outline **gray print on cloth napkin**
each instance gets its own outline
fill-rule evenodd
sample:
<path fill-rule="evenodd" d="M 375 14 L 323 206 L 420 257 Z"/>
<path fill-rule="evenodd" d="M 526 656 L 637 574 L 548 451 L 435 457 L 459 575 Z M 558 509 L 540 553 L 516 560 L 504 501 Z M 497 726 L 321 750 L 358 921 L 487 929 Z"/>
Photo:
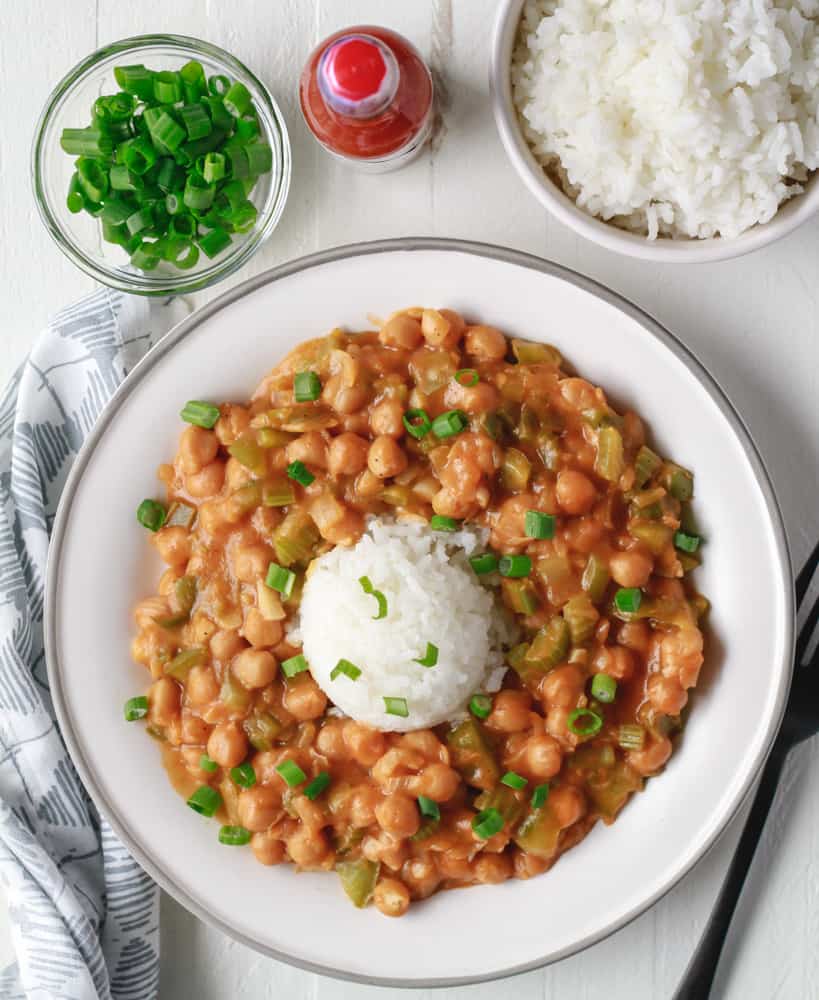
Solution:
<path fill-rule="evenodd" d="M 185 311 L 181 299 L 162 305 L 103 289 L 57 315 L 0 399 L 0 875 L 7 889 L 16 963 L 0 972 L 0 999 L 151 1000 L 157 996 L 159 976 L 159 889 L 131 857 L 93 805 L 74 770 L 57 728 L 48 688 L 43 643 L 43 603 L 48 542 L 60 494 L 76 454 L 106 402 L 141 356 Z"/>

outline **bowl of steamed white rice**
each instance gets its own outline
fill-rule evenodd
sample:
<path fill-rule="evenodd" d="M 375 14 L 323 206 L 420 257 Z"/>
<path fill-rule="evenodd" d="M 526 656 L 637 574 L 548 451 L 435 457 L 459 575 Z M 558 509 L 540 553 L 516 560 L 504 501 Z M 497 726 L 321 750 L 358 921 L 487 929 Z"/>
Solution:
<path fill-rule="evenodd" d="M 530 190 L 552 214 L 583 236 L 611 250 L 654 261 L 699 262 L 740 256 L 786 235 L 819 209 L 819 6 L 815 0 L 501 0 L 492 43 L 491 81 L 496 122 L 508 156 Z"/>

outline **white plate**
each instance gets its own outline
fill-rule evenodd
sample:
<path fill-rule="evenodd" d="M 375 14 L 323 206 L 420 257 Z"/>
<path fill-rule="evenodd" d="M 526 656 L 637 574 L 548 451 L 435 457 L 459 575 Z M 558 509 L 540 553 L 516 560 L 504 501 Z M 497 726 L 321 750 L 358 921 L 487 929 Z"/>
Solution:
<path fill-rule="evenodd" d="M 556 960 L 598 940 L 636 916 L 669 889 L 708 850 L 743 800 L 771 744 L 782 713 L 790 675 L 793 628 L 791 572 L 780 514 L 770 483 L 749 435 L 720 389 L 678 341 L 637 309 L 591 281 L 534 257 L 476 244 L 421 239 L 384 242 L 334 250 L 280 267 L 241 285 L 183 322 L 146 357 L 115 395 L 76 461 L 58 513 L 49 562 L 46 641 L 50 682 L 64 737 L 92 798 L 136 857 L 163 887 L 192 912 L 257 949 L 312 970 L 373 983 L 412 986 L 458 984 L 506 975 Z M 248 850 L 226 848 L 216 841 L 217 826 L 188 810 L 164 778 L 156 746 L 139 726 L 123 723 L 122 704 L 146 687 L 146 671 L 130 662 L 131 608 L 137 598 L 153 592 L 160 568 L 134 518 L 138 501 L 156 491 L 155 467 L 173 453 L 180 430 L 179 409 L 187 398 L 246 399 L 263 374 L 295 343 L 342 325 L 364 329 L 368 316 L 415 304 L 448 306 L 521 337 L 553 341 L 582 374 L 603 385 L 617 404 L 633 406 L 648 421 L 658 447 L 696 472 L 697 509 L 707 541 L 698 584 L 713 601 L 707 663 L 682 744 L 663 775 L 649 783 L 610 828 L 601 824 L 542 878 L 438 894 L 397 921 L 351 907 L 332 874 L 296 874 L 290 867 L 263 868 Z"/>

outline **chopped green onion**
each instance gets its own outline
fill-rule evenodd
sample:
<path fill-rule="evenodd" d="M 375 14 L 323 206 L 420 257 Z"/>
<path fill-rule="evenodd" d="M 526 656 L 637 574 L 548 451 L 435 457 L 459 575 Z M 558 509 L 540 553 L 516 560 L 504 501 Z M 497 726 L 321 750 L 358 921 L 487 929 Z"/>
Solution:
<path fill-rule="evenodd" d="M 212 429 L 220 418 L 220 410 L 218 406 L 207 402 L 196 400 L 189 400 L 180 412 L 181 419 L 186 422 L 207 429 Z"/>
<path fill-rule="evenodd" d="M 207 183 L 212 184 L 222 179 L 225 175 L 225 158 L 223 154 L 216 152 L 205 153 L 202 159 L 202 175 Z"/>
<path fill-rule="evenodd" d="M 431 642 L 427 642 L 426 651 L 423 657 L 416 659 L 413 661 L 425 667 L 432 667 L 437 665 L 439 651 L 437 646 Z"/>
<path fill-rule="evenodd" d="M 439 415 L 432 423 L 432 432 L 440 439 L 444 439 L 456 435 L 464 430 L 468 425 L 468 419 L 465 413 L 459 410 L 451 410 Z"/>
<path fill-rule="evenodd" d="M 420 795 L 417 800 L 421 815 L 425 817 L 436 821 L 440 820 L 440 809 L 438 803 L 426 796 Z"/>
<path fill-rule="evenodd" d="M 230 175 L 234 178 L 240 180 L 245 180 L 250 178 L 250 171 L 249 162 L 245 147 L 226 146 L 225 147 L 225 153 L 230 165 Z"/>
<path fill-rule="evenodd" d="M 430 520 L 430 527 L 432 531 L 449 532 L 454 532 L 458 530 L 460 526 L 460 522 L 454 518 L 438 515 L 433 515 Z"/>
<path fill-rule="evenodd" d="M 524 523 L 524 532 L 527 537 L 538 539 L 551 539 L 554 537 L 556 520 L 554 516 L 549 514 L 533 510 L 527 510 L 525 514 Z"/>
<path fill-rule="evenodd" d="M 142 526 L 153 532 L 158 531 L 164 525 L 167 514 L 166 508 L 160 503 L 151 499 L 145 499 L 140 504 L 137 510 L 137 519 Z"/>
<path fill-rule="evenodd" d="M 619 727 L 618 732 L 618 743 L 621 748 L 625 750 L 642 750 L 645 742 L 645 730 L 642 726 L 635 724 L 624 724 Z"/>
<path fill-rule="evenodd" d="M 114 146 L 112 139 L 97 129 L 90 128 L 80 129 L 73 129 L 67 128 L 62 131 L 60 142 L 61 148 L 67 153 L 74 156 L 82 156 L 107 159 L 112 155 Z"/>
<path fill-rule="evenodd" d="M 303 783 L 306 779 L 306 774 L 295 761 L 288 759 L 278 765 L 275 769 L 289 787 L 293 788 Z"/>
<path fill-rule="evenodd" d="M 266 585 L 271 589 L 276 591 L 287 597 L 291 596 L 296 579 L 296 575 L 292 571 L 273 562 L 272 561 L 269 565 L 265 581 Z"/>
<path fill-rule="evenodd" d="M 233 782 L 237 785 L 244 788 L 252 788 L 256 783 L 256 776 L 255 771 L 250 763 L 245 762 L 230 769 L 230 776 Z"/>
<path fill-rule="evenodd" d="M 208 83 L 208 87 L 212 95 L 222 98 L 226 94 L 230 87 L 231 82 L 227 76 L 219 74 L 210 76 Z"/>
<path fill-rule="evenodd" d="M 472 820 L 472 829 L 479 838 L 483 840 L 487 840 L 501 831 L 504 825 L 504 820 L 500 811 L 494 807 L 490 807 L 479 812 Z"/>
<path fill-rule="evenodd" d="M 297 460 L 289 464 L 286 471 L 288 477 L 305 487 L 309 486 L 315 480 L 315 476 L 307 469 L 303 462 Z"/>
<path fill-rule="evenodd" d="M 294 378 L 294 394 L 296 402 L 305 402 L 317 400 L 321 394 L 322 387 L 320 379 L 314 372 L 308 371 L 304 371 L 296 374 Z"/>
<path fill-rule="evenodd" d="M 330 673 L 330 679 L 335 680 L 342 674 L 354 681 L 360 676 L 362 672 L 360 668 L 347 659 L 341 658 L 337 663 Z"/>
<path fill-rule="evenodd" d="M 609 675 L 604 673 L 598 673 L 593 677 L 591 687 L 591 695 L 600 702 L 606 704 L 612 703 L 615 699 L 617 690 L 617 681 Z"/>
<path fill-rule="evenodd" d="M 158 115 L 145 120 L 150 122 L 149 129 L 152 140 L 160 149 L 167 150 L 173 153 L 180 147 L 187 137 L 186 130 L 167 112 L 163 111 Z"/>
<path fill-rule="evenodd" d="M 140 240 L 139 244 L 134 250 L 130 259 L 133 266 L 142 270 L 151 270 L 155 268 L 161 259 L 161 249 L 159 246 L 159 241 L 152 241 Z"/>
<path fill-rule="evenodd" d="M 178 112 L 187 133 L 189 140 L 194 141 L 209 136 L 214 128 L 210 117 L 202 104 L 194 103 L 181 107 Z"/>
<path fill-rule="evenodd" d="M 515 772 L 510 771 L 503 775 L 500 783 L 516 790 L 522 790 L 527 784 L 527 780 Z"/>
<path fill-rule="evenodd" d="M 404 427 L 409 434 L 417 440 L 422 439 L 432 428 L 432 423 L 426 411 L 422 409 L 408 409 L 402 418 Z"/>
<path fill-rule="evenodd" d="M 249 175 L 253 177 L 269 172 L 272 168 L 272 149 L 266 142 L 254 142 L 243 147 L 247 159 Z M 227 99 L 225 102 L 227 107 Z"/>
<path fill-rule="evenodd" d="M 490 714 L 492 710 L 493 704 L 492 698 L 488 695 L 481 693 L 476 693 L 471 698 L 469 704 L 469 711 L 478 719 L 486 719 Z"/>
<path fill-rule="evenodd" d="M 141 176 L 147 173 L 158 160 L 158 155 L 151 141 L 144 137 L 140 136 L 120 145 L 118 149 L 118 156 L 122 150 L 122 162 L 133 174 Z"/>
<path fill-rule="evenodd" d="M 143 718 L 147 715 L 149 706 L 147 696 L 136 696 L 127 700 L 124 707 L 124 716 L 126 721 L 136 721 Z"/>
<path fill-rule="evenodd" d="M 392 715 L 404 718 L 409 717 L 409 711 L 406 699 L 399 697 L 390 697 L 384 696 L 383 699 L 385 706 L 385 710 L 386 714 Z"/>
<path fill-rule="evenodd" d="M 244 115 L 235 122 L 236 134 L 242 141 L 248 141 L 257 137 L 260 133 L 260 129 L 258 119 L 253 115 Z"/>
<path fill-rule="evenodd" d="M 72 214 L 76 214 L 83 210 L 85 206 L 85 198 L 79 185 L 79 175 L 75 172 L 72 177 L 69 187 L 69 192 L 67 196 L 66 203 L 68 209 Z"/>
<path fill-rule="evenodd" d="M 191 60 L 180 68 L 179 74 L 182 84 L 185 100 L 189 102 L 197 101 L 208 91 L 203 67 L 199 61 Z"/>
<path fill-rule="evenodd" d="M 546 802 L 548 798 L 550 790 L 550 786 L 548 782 L 536 786 L 533 792 L 531 802 L 533 809 L 540 809 Z"/>
<path fill-rule="evenodd" d="M 642 600 L 642 594 L 639 588 L 634 587 L 630 588 L 620 588 L 615 592 L 614 601 L 616 609 L 624 613 L 634 613 L 640 608 Z"/>
<path fill-rule="evenodd" d="M 83 193 L 91 202 L 100 203 L 108 191 L 109 183 L 108 175 L 97 160 L 89 158 L 81 157 L 76 162 L 76 167 L 79 185 Z"/>
<path fill-rule="evenodd" d="M 519 555 L 505 555 L 501 557 L 498 563 L 498 569 L 502 577 L 513 578 L 520 578 L 528 576 L 531 573 L 532 563 L 530 556 L 517 554 Z"/>
<path fill-rule="evenodd" d="M 198 813 L 209 818 L 213 816 L 221 804 L 221 796 L 216 790 L 207 785 L 202 785 L 195 790 L 187 800 L 188 806 Z"/>
<path fill-rule="evenodd" d="M 602 727 L 603 723 L 602 717 L 590 709 L 582 708 L 577 708 L 570 713 L 568 719 L 568 727 L 570 731 L 576 735 L 585 736 L 596 735 Z"/>
<path fill-rule="evenodd" d="M 128 166 L 116 164 L 112 167 L 109 173 L 109 180 L 111 189 L 121 191 L 126 191 L 131 192 L 139 190 L 144 186 L 140 177 L 129 170 Z"/>
<path fill-rule="evenodd" d="M 683 531 L 677 531 L 674 535 L 674 546 L 679 550 L 690 553 L 696 552 L 700 544 L 701 540 L 699 535 L 694 534 Z"/>
<path fill-rule="evenodd" d="M 309 670 L 309 663 L 303 654 L 298 654 L 281 662 L 281 667 L 282 671 L 286 677 L 291 678 Z"/>
<path fill-rule="evenodd" d="M 327 771 L 318 774 L 306 787 L 304 791 L 305 796 L 312 801 L 319 797 L 329 786 L 331 782 L 331 777 Z"/>
<path fill-rule="evenodd" d="M 244 827 L 225 825 L 220 828 L 218 838 L 220 843 L 230 846 L 242 846 L 247 844 L 251 839 L 251 832 Z"/>
<path fill-rule="evenodd" d="M 211 260 L 224 250 L 231 242 L 230 235 L 223 229 L 219 227 L 214 227 L 206 236 L 199 238 L 199 246 L 203 253 Z"/>
<path fill-rule="evenodd" d="M 471 387 L 477 384 L 479 380 L 479 375 L 477 371 L 473 369 L 463 369 L 455 372 L 454 379 L 459 385 L 466 387 Z"/>
<path fill-rule="evenodd" d="M 470 557 L 470 564 L 474 572 L 478 575 L 485 575 L 494 572 L 498 569 L 498 559 L 493 553 L 484 553 Z"/>
<path fill-rule="evenodd" d="M 229 88 L 224 95 L 223 102 L 226 108 L 234 117 L 239 118 L 243 115 L 249 112 L 252 106 L 252 98 L 247 88 L 241 82 L 236 81 Z"/>
<path fill-rule="evenodd" d="M 154 99 L 160 104 L 174 104 L 182 99 L 182 81 L 179 74 L 174 71 L 160 71 L 154 73 L 153 84 Z"/>
<path fill-rule="evenodd" d="M 217 771 L 219 766 L 211 757 L 206 754 L 201 754 L 199 762 L 199 768 L 208 773 L 212 773 Z"/>
<path fill-rule="evenodd" d="M 153 81 L 154 73 L 141 64 L 131 66 L 120 66 L 114 67 L 114 75 L 117 83 L 122 90 L 137 97 L 142 101 L 153 100 L 154 96 Z"/>
<path fill-rule="evenodd" d="M 196 174 L 192 172 L 187 179 L 183 197 L 184 205 L 194 212 L 205 212 L 210 208 L 215 197 L 215 187 Z"/>
<path fill-rule="evenodd" d="M 383 592 L 374 588 L 368 577 L 364 576 L 359 578 L 359 582 L 365 593 L 375 598 L 378 604 L 378 613 L 373 618 L 373 620 L 380 620 L 386 617 L 388 610 L 388 605 L 387 600 Z"/>

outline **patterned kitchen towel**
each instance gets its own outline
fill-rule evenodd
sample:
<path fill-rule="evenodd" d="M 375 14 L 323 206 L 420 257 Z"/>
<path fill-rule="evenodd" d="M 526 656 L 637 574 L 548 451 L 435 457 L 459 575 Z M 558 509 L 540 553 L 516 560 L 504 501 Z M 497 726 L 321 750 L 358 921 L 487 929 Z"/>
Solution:
<path fill-rule="evenodd" d="M 131 857 L 96 810 L 76 774 L 57 729 L 49 693 L 43 646 L 43 600 L 48 541 L 60 494 L 75 456 L 107 400 L 144 352 L 186 312 L 184 300 L 158 303 L 103 289 L 62 312 L 50 324 L 0 400 L 0 875 L 7 889 L 16 963 L 0 972 L 0 996 L 5 1000 L 95 1000 L 152 1000 L 159 991 L 159 912 L 157 887 Z"/>

